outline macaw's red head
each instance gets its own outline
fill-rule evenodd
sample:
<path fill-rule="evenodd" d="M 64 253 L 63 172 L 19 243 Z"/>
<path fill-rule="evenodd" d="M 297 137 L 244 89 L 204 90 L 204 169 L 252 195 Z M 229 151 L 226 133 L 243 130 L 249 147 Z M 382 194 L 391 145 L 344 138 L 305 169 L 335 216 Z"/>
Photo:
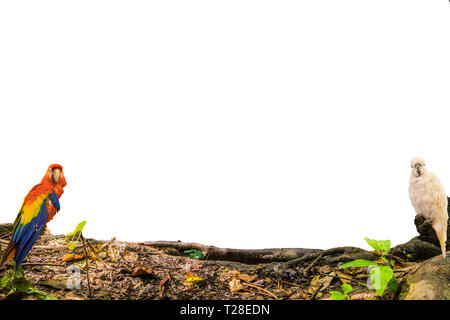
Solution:
<path fill-rule="evenodd" d="M 58 187 L 63 188 L 67 185 L 66 180 L 64 176 L 63 167 L 59 164 L 51 164 L 48 169 L 47 172 L 46 176 L 43 178 L 50 180 L 53 185 Z"/>

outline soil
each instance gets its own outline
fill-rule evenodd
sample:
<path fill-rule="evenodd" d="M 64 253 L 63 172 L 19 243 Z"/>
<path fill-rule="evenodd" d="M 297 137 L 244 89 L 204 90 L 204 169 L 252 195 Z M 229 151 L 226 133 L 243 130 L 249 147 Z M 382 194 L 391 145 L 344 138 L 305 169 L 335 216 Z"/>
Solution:
<path fill-rule="evenodd" d="M 190 300 L 203 299 L 239 300 L 254 299 L 298 300 L 329 299 L 331 290 L 340 290 L 342 283 L 350 283 L 353 288 L 350 299 L 399 299 L 387 289 L 381 297 L 377 296 L 374 290 L 368 290 L 366 284 L 368 276 L 367 268 L 349 269 L 339 269 L 338 266 L 359 257 L 376 260 L 380 257 L 373 252 L 368 252 L 358 248 L 346 247 L 331 252 L 318 250 L 305 251 L 304 260 L 294 264 L 278 261 L 251 264 L 232 261 L 210 260 L 204 251 L 206 260 L 198 260 L 182 255 L 184 251 L 173 248 L 162 248 L 143 243 L 122 242 L 114 239 L 102 241 L 86 238 L 86 251 L 81 241 L 76 242 L 75 249 L 71 251 L 63 235 L 54 236 L 47 233 L 40 237 L 22 264 L 25 276 L 35 288 L 62 300 L 77 300 L 96 299 L 107 300 L 186 299 Z M 420 262 L 407 262 L 396 256 L 395 274 L 399 281 L 420 265 Z M 5 249 L 9 239 L 10 225 L 0 225 L 0 237 L 1 251 Z M 31 295 L 7 296 L 7 290 L 0 290 L 0 299 L 37 299 Z M 9 263 L 0 272 L 0 277 L 13 268 Z"/>

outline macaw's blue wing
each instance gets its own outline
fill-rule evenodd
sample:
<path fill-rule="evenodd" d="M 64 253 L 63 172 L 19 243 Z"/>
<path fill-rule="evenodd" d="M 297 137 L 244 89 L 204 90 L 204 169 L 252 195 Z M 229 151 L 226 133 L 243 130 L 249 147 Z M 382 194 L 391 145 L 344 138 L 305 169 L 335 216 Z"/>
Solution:
<path fill-rule="evenodd" d="M 52 204 L 56 209 L 57 210 L 59 211 L 61 209 L 59 201 L 57 194 L 56 194 L 54 190 L 53 192 L 49 194 L 49 198 Z"/>
<path fill-rule="evenodd" d="M 41 206 L 34 206 L 36 212 L 33 214 L 28 214 L 28 218 L 27 220 L 26 215 L 23 211 L 24 209 L 23 207 L 21 211 L 18 218 L 17 224 L 14 230 L 12 241 L 14 243 L 15 251 L 14 261 L 16 262 L 16 268 L 18 268 L 36 241 L 47 221 L 48 216 L 48 212 L 45 205 L 47 198 L 43 198 L 45 199 L 41 199 Z"/>

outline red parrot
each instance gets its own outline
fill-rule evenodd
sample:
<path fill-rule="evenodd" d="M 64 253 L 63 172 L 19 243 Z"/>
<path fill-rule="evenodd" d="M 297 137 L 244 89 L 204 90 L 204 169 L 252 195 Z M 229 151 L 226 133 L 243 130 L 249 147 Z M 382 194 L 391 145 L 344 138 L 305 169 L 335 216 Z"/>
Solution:
<path fill-rule="evenodd" d="M 60 210 L 59 198 L 63 192 L 63 188 L 67 185 L 62 166 L 58 164 L 53 164 L 48 167 L 47 172 L 40 183 L 32 188 L 24 199 L 22 206 L 17 217 L 14 222 L 11 240 L 0 263 L 1 268 L 13 258 L 16 263 L 16 269 L 18 268 L 36 241 L 39 235 L 48 222 L 53 219 L 56 212 Z"/>

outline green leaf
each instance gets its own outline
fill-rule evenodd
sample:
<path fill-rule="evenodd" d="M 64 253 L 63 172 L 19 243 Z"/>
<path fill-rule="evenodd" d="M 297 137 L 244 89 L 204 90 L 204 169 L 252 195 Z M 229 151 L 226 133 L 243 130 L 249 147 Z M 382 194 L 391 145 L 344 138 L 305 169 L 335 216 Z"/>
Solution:
<path fill-rule="evenodd" d="M 58 298 L 51 295 L 47 294 L 46 293 L 35 289 L 32 289 L 28 291 L 27 294 L 32 295 L 42 300 L 58 300 Z"/>
<path fill-rule="evenodd" d="M 12 288 L 8 293 L 7 296 L 9 296 L 15 293 L 16 292 L 16 288 Z"/>
<path fill-rule="evenodd" d="M 20 265 L 19 268 L 15 271 L 14 278 L 12 281 L 12 286 L 20 292 L 25 293 L 31 289 L 33 288 L 31 282 L 30 282 L 25 278 L 22 267 Z"/>
<path fill-rule="evenodd" d="M 74 231 L 70 233 L 67 234 L 65 238 L 66 238 L 66 240 L 70 238 L 71 236 L 72 238 L 74 237 L 78 234 L 81 234 L 86 223 L 86 220 L 78 224 Z"/>
<path fill-rule="evenodd" d="M 392 277 L 390 281 L 388 283 L 388 287 L 391 292 L 396 293 L 398 288 L 398 283 L 395 277 Z"/>
<path fill-rule="evenodd" d="M 199 250 L 194 249 L 190 250 L 186 250 L 182 253 L 188 254 L 191 259 L 201 260 L 205 260 L 204 259 L 203 253 Z"/>
<path fill-rule="evenodd" d="M 77 234 L 78 232 L 80 233 L 82 232 L 84 227 L 86 223 L 86 220 L 78 224 L 75 230 L 74 229 L 74 234 Z"/>
<path fill-rule="evenodd" d="M 390 240 L 377 240 L 365 238 L 366 242 L 375 250 L 379 252 L 386 253 L 386 254 L 390 251 L 391 245 L 391 244 Z"/>
<path fill-rule="evenodd" d="M 9 282 L 9 278 L 8 274 L 6 274 L 1 278 L 0 283 L 0 288 L 4 288 L 8 283 Z"/>
<path fill-rule="evenodd" d="M 17 270 L 13 269 L 6 274 L 6 275 L 1 278 L 0 283 L 1 288 L 5 287 L 9 284 L 8 288 L 9 290 L 8 296 L 16 293 L 20 293 L 24 294 L 33 295 L 40 299 L 45 300 L 57 300 L 57 298 L 53 296 L 47 294 L 34 288 L 31 283 L 31 282 L 26 279 L 21 265 Z"/>
<path fill-rule="evenodd" d="M 331 295 L 330 299 L 333 300 L 345 300 L 346 298 L 346 296 L 342 293 L 338 291 L 330 291 Z"/>
<path fill-rule="evenodd" d="M 374 265 L 377 266 L 378 264 L 372 261 L 363 259 L 358 259 L 344 264 L 339 267 L 340 269 L 344 268 L 353 267 L 366 267 Z"/>
<path fill-rule="evenodd" d="M 72 243 L 69 243 L 68 247 L 70 251 L 74 251 L 75 249 L 75 243 L 71 242 Z"/>
<path fill-rule="evenodd" d="M 349 284 L 343 284 L 341 287 L 342 290 L 345 295 L 346 295 L 350 292 L 354 290 L 353 289 L 351 285 Z"/>
<path fill-rule="evenodd" d="M 370 274 L 370 278 L 373 286 L 379 296 L 381 296 L 383 293 L 388 284 L 391 280 L 393 277 L 393 271 L 391 267 L 379 265 L 371 269 Z"/>

